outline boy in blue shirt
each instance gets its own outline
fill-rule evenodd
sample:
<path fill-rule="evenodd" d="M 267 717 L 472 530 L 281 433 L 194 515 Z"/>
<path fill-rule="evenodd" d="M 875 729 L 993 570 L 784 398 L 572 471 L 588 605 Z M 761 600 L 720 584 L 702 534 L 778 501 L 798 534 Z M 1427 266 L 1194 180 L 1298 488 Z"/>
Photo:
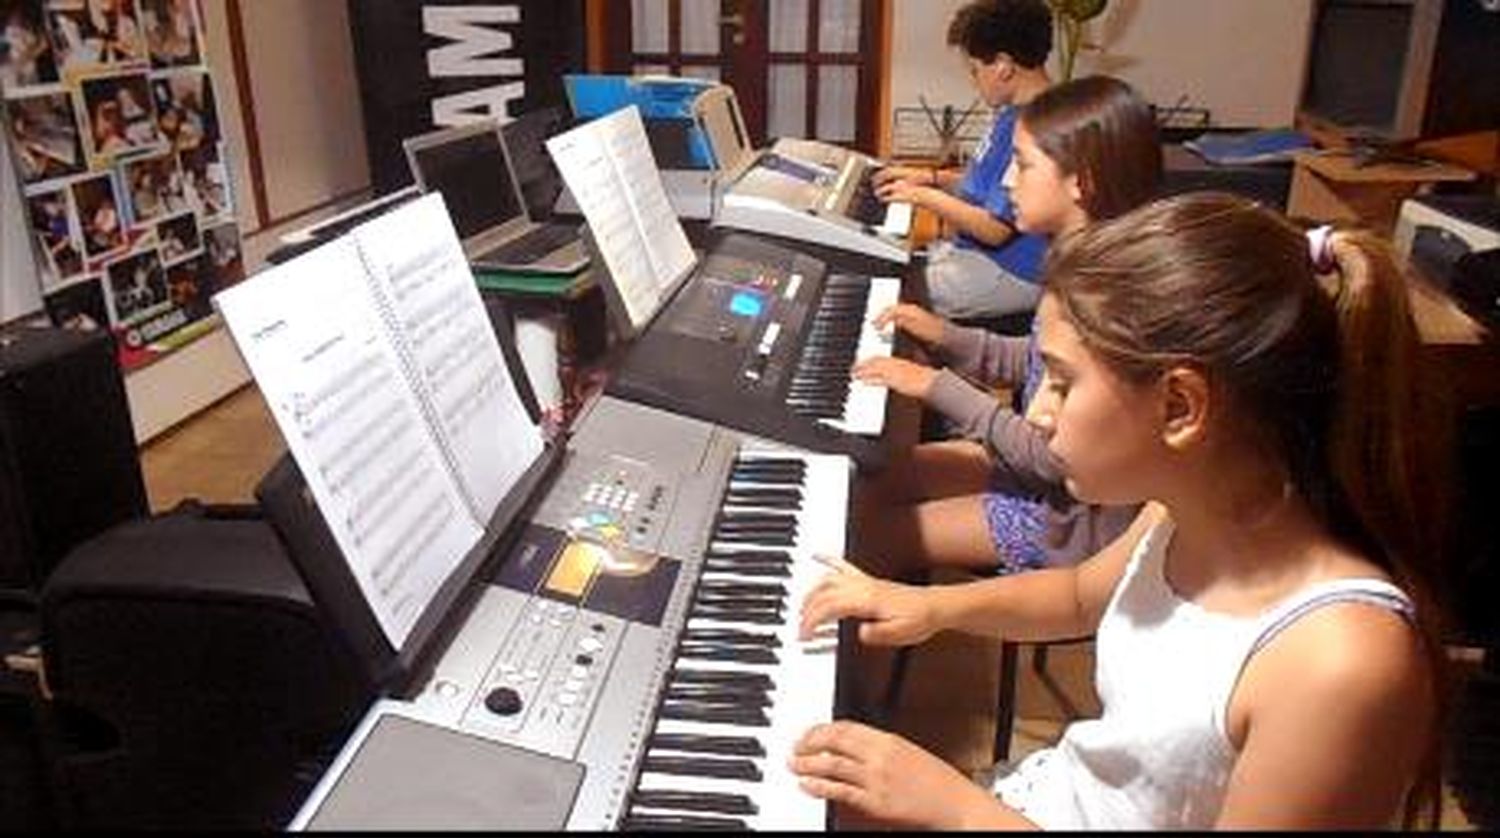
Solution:
<path fill-rule="evenodd" d="M 1011 160 L 1017 106 L 1026 103 L 1051 85 L 1044 65 L 1052 45 L 1052 18 L 1046 0 L 975 0 L 959 9 L 950 24 L 946 42 L 961 50 L 977 93 L 996 111 L 993 127 L 965 170 L 891 166 L 874 175 L 878 193 L 886 201 L 904 201 L 926 208 L 957 233 L 952 240 L 935 243 L 928 260 L 927 285 L 932 311 L 949 319 L 987 317 L 1034 309 L 1040 294 L 1038 279 L 1047 244 L 1043 237 L 1018 232 L 1013 209 L 1001 180 Z"/>

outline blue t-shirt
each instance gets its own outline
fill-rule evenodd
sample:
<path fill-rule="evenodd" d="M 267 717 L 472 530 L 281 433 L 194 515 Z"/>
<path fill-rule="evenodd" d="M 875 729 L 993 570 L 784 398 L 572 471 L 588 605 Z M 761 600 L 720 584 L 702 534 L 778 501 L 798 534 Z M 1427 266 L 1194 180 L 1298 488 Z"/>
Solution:
<path fill-rule="evenodd" d="M 1018 113 L 1014 107 L 1003 107 L 997 111 L 992 129 L 978 149 L 958 187 L 958 195 L 967 202 L 984 208 L 992 215 L 1013 226 L 1015 219 L 1014 209 L 1002 181 L 1013 155 L 1013 139 Z M 1038 282 L 1048 243 L 1043 236 L 1017 233 L 996 247 L 990 247 L 961 232 L 957 237 L 956 246 L 983 252 L 1004 269 L 1018 278 L 1033 282 Z"/>

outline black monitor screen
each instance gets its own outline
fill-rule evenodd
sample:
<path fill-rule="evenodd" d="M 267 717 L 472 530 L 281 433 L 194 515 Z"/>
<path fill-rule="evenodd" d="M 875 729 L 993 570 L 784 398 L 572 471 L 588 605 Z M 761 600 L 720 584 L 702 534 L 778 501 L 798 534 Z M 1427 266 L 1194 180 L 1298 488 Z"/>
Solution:
<path fill-rule="evenodd" d="M 517 198 L 517 192 L 509 174 L 498 134 L 494 131 L 485 131 L 414 150 L 413 156 L 427 191 L 441 192 L 460 238 L 465 240 L 476 234 L 516 218 L 523 210 Z"/>
<path fill-rule="evenodd" d="M 1395 126 L 1402 82 L 1405 76 L 1413 6 L 1387 2 L 1352 2 L 1348 0 L 1330 0 L 1319 5 L 1309 59 L 1309 75 L 1302 106 L 1308 112 L 1345 127 L 1385 131 Z"/>

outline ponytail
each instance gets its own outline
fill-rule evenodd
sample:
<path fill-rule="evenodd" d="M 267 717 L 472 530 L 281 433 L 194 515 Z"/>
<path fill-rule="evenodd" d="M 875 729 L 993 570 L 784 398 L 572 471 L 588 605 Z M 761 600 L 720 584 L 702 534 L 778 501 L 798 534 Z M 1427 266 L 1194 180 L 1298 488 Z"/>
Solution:
<path fill-rule="evenodd" d="M 1339 355 L 1338 389 L 1329 437 L 1328 464 L 1340 501 L 1330 511 L 1334 528 L 1366 549 L 1416 601 L 1419 628 L 1436 676 L 1438 720 L 1445 704 L 1441 614 L 1437 601 L 1436 566 L 1445 549 L 1446 523 L 1439 498 L 1447 486 L 1438 453 L 1448 450 L 1449 433 L 1434 407 L 1440 393 L 1424 392 L 1418 368 L 1419 337 L 1410 309 L 1408 283 L 1386 241 L 1362 231 L 1335 231 L 1325 237 L 1338 329 Z M 1435 829 L 1440 805 L 1439 731 L 1434 729 L 1418 782 L 1407 799 L 1406 826 L 1412 827 L 1419 816 Z"/>
<path fill-rule="evenodd" d="M 1328 238 L 1335 283 L 1332 296 L 1337 314 L 1339 361 L 1338 386 L 1328 450 L 1330 472 L 1364 535 L 1375 542 L 1379 557 L 1390 559 L 1388 569 L 1399 574 L 1398 557 L 1406 564 L 1437 553 L 1442 545 L 1431 543 L 1433 521 L 1428 510 L 1419 510 L 1427 469 L 1422 454 L 1423 406 L 1416 373 L 1418 338 L 1410 310 L 1405 279 L 1384 242 L 1365 232 L 1339 231 Z"/>

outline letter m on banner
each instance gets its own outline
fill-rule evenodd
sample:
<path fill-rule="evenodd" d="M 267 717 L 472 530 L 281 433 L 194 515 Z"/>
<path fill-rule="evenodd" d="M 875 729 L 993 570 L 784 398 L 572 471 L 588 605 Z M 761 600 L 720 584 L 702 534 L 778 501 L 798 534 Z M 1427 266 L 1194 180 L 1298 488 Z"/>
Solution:
<path fill-rule="evenodd" d="M 449 42 L 426 53 L 428 72 L 433 79 L 459 77 L 512 78 L 516 80 L 440 97 L 432 100 L 432 119 L 435 126 L 450 126 L 492 116 L 504 122 L 510 121 L 509 103 L 525 96 L 525 68 L 523 59 L 515 55 L 515 40 L 511 32 L 501 29 L 501 25 L 518 26 L 521 21 L 520 5 L 425 6 L 422 10 L 423 33 Z"/>

